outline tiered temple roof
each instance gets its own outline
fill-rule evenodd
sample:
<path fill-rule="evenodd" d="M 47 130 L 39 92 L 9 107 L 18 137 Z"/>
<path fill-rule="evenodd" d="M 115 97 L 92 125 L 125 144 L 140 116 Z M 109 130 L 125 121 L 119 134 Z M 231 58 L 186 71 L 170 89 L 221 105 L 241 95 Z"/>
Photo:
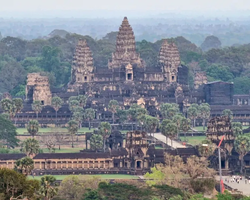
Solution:
<path fill-rule="evenodd" d="M 86 40 L 79 40 L 78 44 L 76 48 L 73 60 L 72 71 L 72 78 L 73 82 L 83 83 L 85 82 L 89 82 L 91 78 L 90 76 L 89 78 L 89 74 L 93 73 L 94 68 L 92 52 L 87 44 Z"/>
<path fill-rule="evenodd" d="M 130 63 L 131 64 L 137 64 L 138 66 L 142 66 L 141 60 L 139 54 L 136 53 L 135 38 L 134 33 L 128 21 L 127 17 L 124 17 L 124 20 L 122 21 L 122 25 L 120 26 L 119 31 L 117 37 L 116 46 L 116 50 L 112 55 L 112 60 L 109 64 L 109 68 L 117 68 L 124 64 L 126 65 Z"/>

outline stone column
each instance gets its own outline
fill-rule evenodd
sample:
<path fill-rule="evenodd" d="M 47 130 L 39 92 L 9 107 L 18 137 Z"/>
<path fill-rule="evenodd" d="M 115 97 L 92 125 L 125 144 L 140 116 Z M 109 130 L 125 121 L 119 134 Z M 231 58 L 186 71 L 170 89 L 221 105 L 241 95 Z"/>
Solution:
<path fill-rule="evenodd" d="M 55 165 L 55 169 L 59 168 L 58 167 L 57 162 L 59 161 L 54 162 L 57 163 Z"/>
<path fill-rule="evenodd" d="M 68 169 L 68 161 L 66 161 L 66 169 Z"/>
<path fill-rule="evenodd" d="M 41 160 L 40 162 L 40 169 L 42 169 Z"/>

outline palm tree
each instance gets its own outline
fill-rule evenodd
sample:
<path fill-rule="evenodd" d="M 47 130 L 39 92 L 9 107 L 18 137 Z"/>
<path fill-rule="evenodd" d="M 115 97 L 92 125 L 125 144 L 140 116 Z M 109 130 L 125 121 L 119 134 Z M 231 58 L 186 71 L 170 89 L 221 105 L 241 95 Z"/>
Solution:
<path fill-rule="evenodd" d="M 123 126 L 125 121 L 126 121 L 128 117 L 127 116 L 127 112 L 128 111 L 124 110 L 119 109 L 117 112 L 117 115 L 119 119 L 118 118 L 120 125 L 121 123 L 122 129 L 123 131 Z"/>
<path fill-rule="evenodd" d="M 190 128 L 190 124 L 191 124 L 190 120 L 184 117 L 183 117 L 181 121 L 181 130 L 184 132 L 185 136 L 185 142 L 186 140 L 186 134 Z"/>
<path fill-rule="evenodd" d="M 32 104 L 32 110 L 35 111 L 37 118 L 38 120 L 38 112 L 39 114 L 42 110 L 42 106 L 43 107 L 40 101 L 34 101 Z"/>
<path fill-rule="evenodd" d="M 16 107 L 12 100 L 7 98 L 6 99 L 2 99 L 0 103 L 1 105 L 2 110 L 6 113 L 8 113 L 10 118 L 11 118 L 12 120 L 15 115 L 17 111 Z"/>
<path fill-rule="evenodd" d="M 231 121 L 233 118 L 233 113 L 230 109 L 226 109 L 222 111 L 222 116 L 228 116 Z"/>
<path fill-rule="evenodd" d="M 0 103 L 2 109 L 5 113 L 9 113 L 9 110 L 10 112 L 12 105 L 13 107 L 13 101 L 12 103 L 11 99 L 5 98 L 7 99 L 2 99 Z"/>
<path fill-rule="evenodd" d="M 90 145 L 91 149 L 97 152 L 97 150 L 102 148 L 103 146 L 103 140 L 101 135 L 97 134 L 93 134 L 90 139 Z"/>
<path fill-rule="evenodd" d="M 248 135 L 240 135 L 237 137 L 236 138 L 234 142 L 235 149 L 238 154 L 239 152 L 239 158 L 241 162 L 241 167 L 240 172 L 243 173 L 244 161 L 244 157 L 250 150 L 250 136 Z"/>
<path fill-rule="evenodd" d="M 162 134 L 171 139 L 171 147 L 173 147 L 173 139 L 176 137 L 177 133 L 177 127 L 175 123 L 171 122 L 169 123 L 164 123 L 161 127 Z"/>
<path fill-rule="evenodd" d="M 21 159 L 20 159 L 15 162 L 15 166 L 14 169 L 19 172 L 25 174 L 23 175 L 27 176 L 31 173 L 34 168 L 34 163 L 33 159 L 29 158 L 31 157 L 26 157 Z"/>
<path fill-rule="evenodd" d="M 92 121 L 95 117 L 95 110 L 91 108 L 89 108 L 85 110 L 84 115 L 84 119 L 86 119 L 88 121 L 89 125 L 89 130 L 91 130 L 91 123 L 90 125 L 91 119 Z"/>
<path fill-rule="evenodd" d="M 72 141 L 72 148 L 74 148 L 73 139 L 75 134 L 77 133 L 78 129 L 78 125 L 79 125 L 76 121 L 72 120 L 71 119 L 68 123 L 68 128 L 67 126 L 68 131 L 71 135 Z"/>
<path fill-rule="evenodd" d="M 39 147 L 39 142 L 33 138 L 28 138 L 28 139 L 22 142 L 21 147 L 21 152 L 25 153 L 27 156 L 32 157 L 39 153 L 40 145 Z"/>
<path fill-rule="evenodd" d="M 101 122 L 100 127 L 99 125 L 100 134 L 102 135 L 103 139 L 103 147 L 105 153 L 106 145 L 106 140 L 107 136 L 109 136 L 111 132 L 111 127 L 110 123 L 106 122 Z"/>
<path fill-rule="evenodd" d="M 30 120 L 27 126 L 27 130 L 32 137 L 34 138 L 34 136 L 38 133 L 39 129 L 39 124 L 37 120 Z"/>
<path fill-rule="evenodd" d="M 137 123 L 138 121 L 141 126 L 141 130 L 142 128 L 142 127 L 145 121 L 146 117 L 145 117 L 147 114 L 147 110 L 144 108 L 137 108 L 136 111 L 136 117 Z"/>
<path fill-rule="evenodd" d="M 165 127 L 170 123 L 171 123 L 173 122 L 169 119 L 164 119 L 160 125 L 160 130 L 163 135 L 166 136 L 166 144 L 168 144 L 168 140 L 167 142 L 168 138 L 167 133 L 166 131 L 167 131 Z"/>
<path fill-rule="evenodd" d="M 74 112 L 77 107 L 78 109 L 79 105 L 79 101 L 75 100 L 73 100 L 69 102 L 69 108 L 71 112 Z"/>
<path fill-rule="evenodd" d="M 118 101 L 114 100 L 111 100 L 108 105 L 108 110 L 113 113 L 112 114 L 113 125 L 115 121 L 115 113 L 117 113 L 118 108 L 119 110 L 119 105 Z"/>
<path fill-rule="evenodd" d="M 173 103 L 169 104 L 171 103 L 165 103 L 160 105 L 160 110 L 161 114 L 164 119 L 170 118 L 170 119 L 176 114 L 179 112 L 179 108 L 178 104 Z"/>
<path fill-rule="evenodd" d="M 243 130 L 242 124 L 239 122 L 232 122 L 232 128 L 234 136 L 237 136 L 242 134 L 243 133 L 242 128 Z"/>
<path fill-rule="evenodd" d="M 16 113 L 15 114 L 19 113 L 19 111 L 20 113 L 23 108 L 23 100 L 20 98 L 16 98 L 12 100 L 12 101 L 15 106 Z M 15 119 L 15 123 L 16 125 L 16 121 Z"/>
<path fill-rule="evenodd" d="M 145 124 L 146 128 L 150 134 L 150 137 L 152 132 L 153 134 L 153 138 L 154 136 L 154 132 L 155 134 L 157 127 L 158 129 L 159 124 L 159 120 L 155 117 L 149 116 L 151 115 L 146 115 L 145 120 Z"/>
<path fill-rule="evenodd" d="M 175 115 L 173 118 L 173 122 L 176 124 L 177 128 L 177 139 L 179 139 L 179 133 L 181 126 L 181 122 L 183 118 L 183 116 L 179 114 Z"/>
<path fill-rule="evenodd" d="M 206 119 L 207 121 L 210 117 L 210 112 L 211 108 L 210 110 L 210 105 L 206 103 L 202 103 L 199 107 L 199 113 L 200 117 L 203 121 L 203 130 L 205 130 Z"/>
<path fill-rule="evenodd" d="M 56 126 L 57 124 L 57 114 L 58 110 L 62 107 L 63 101 L 60 97 L 56 96 L 52 98 L 51 104 L 54 109 L 56 112 Z"/>
<path fill-rule="evenodd" d="M 188 115 L 188 116 L 192 121 L 192 127 L 195 127 L 195 121 L 198 116 L 198 110 L 194 107 L 190 106 L 192 107 L 189 107 L 187 111 Z"/>
<path fill-rule="evenodd" d="M 56 179 L 54 176 L 44 176 L 41 178 L 41 182 L 40 193 L 44 198 L 44 200 L 51 200 L 57 193 L 57 188 L 54 188 L 52 185 L 55 183 Z"/>
<path fill-rule="evenodd" d="M 81 95 L 77 96 L 77 99 L 79 103 L 79 107 L 80 106 L 84 108 L 86 105 L 88 97 L 85 95 Z"/>

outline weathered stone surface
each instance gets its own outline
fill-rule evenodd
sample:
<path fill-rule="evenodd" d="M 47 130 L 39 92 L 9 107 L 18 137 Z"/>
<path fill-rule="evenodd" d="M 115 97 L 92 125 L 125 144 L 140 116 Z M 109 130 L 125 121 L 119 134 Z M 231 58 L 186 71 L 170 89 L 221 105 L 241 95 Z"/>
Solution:
<path fill-rule="evenodd" d="M 110 61 L 108 65 L 110 69 L 122 67 L 120 66 L 124 65 L 132 64 L 137 64 L 138 67 L 143 67 L 142 61 L 138 53 L 136 53 L 135 38 L 134 33 L 128 21 L 127 17 L 124 17 L 124 19 L 121 26 L 120 25 L 119 31 L 117 37 L 116 46 L 116 50 L 112 55 L 112 61 Z"/>
<path fill-rule="evenodd" d="M 43 76 L 38 73 L 29 73 L 27 77 L 26 96 L 27 100 L 28 98 L 32 98 L 33 101 L 41 101 L 43 105 L 51 105 L 52 94 L 50 88 L 49 79 L 47 76 Z"/>
<path fill-rule="evenodd" d="M 180 57 L 179 52 L 177 46 L 173 43 L 168 43 L 167 40 L 164 40 L 159 53 L 158 60 L 162 68 L 162 70 L 164 74 L 164 78 L 169 82 L 176 82 L 177 80 L 178 67 L 181 65 Z"/>
<path fill-rule="evenodd" d="M 93 75 L 94 67 L 92 53 L 88 45 L 87 44 L 86 40 L 79 40 L 78 44 L 76 48 L 73 60 L 72 67 L 72 80 L 71 80 L 73 84 L 80 84 L 88 82 L 92 82 L 94 74 Z"/>
<path fill-rule="evenodd" d="M 207 79 L 206 72 L 196 72 L 194 82 L 194 88 L 196 89 L 200 88 L 198 87 L 205 84 L 207 84 L 208 80 Z"/>

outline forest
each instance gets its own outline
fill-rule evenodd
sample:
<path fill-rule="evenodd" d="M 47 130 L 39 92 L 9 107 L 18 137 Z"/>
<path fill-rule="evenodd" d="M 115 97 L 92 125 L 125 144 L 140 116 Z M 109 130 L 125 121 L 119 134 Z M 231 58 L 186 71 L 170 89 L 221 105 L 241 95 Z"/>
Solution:
<path fill-rule="evenodd" d="M 118 32 L 111 32 L 101 39 L 94 39 L 89 36 L 67 33 L 61 36 L 55 32 L 53 35 L 47 38 L 42 38 L 31 40 L 26 40 L 14 37 L 5 37 L 0 40 L 0 95 L 8 91 L 12 96 L 21 97 L 25 95 L 25 86 L 27 73 L 37 72 L 41 72 L 49 76 L 51 85 L 53 88 L 66 86 L 70 79 L 71 69 L 71 63 L 73 58 L 74 50 L 79 39 L 86 39 L 93 53 L 95 68 L 106 67 L 109 59 L 111 59 L 111 55 L 115 50 L 116 36 Z M 221 80 L 223 81 L 234 82 L 235 87 L 234 94 L 245 94 L 249 93 L 250 87 L 250 44 L 240 45 L 228 47 L 221 47 L 219 39 L 215 37 L 207 37 L 200 48 L 183 37 L 179 36 L 180 37 L 170 38 L 167 40 L 174 41 L 177 45 L 180 53 L 182 64 L 189 66 L 189 84 L 192 89 L 195 72 L 200 71 L 205 71 L 209 81 Z M 157 67 L 157 56 L 163 40 L 159 40 L 153 43 L 144 40 L 136 42 L 136 47 L 142 58 L 145 62 L 147 67 Z"/>

